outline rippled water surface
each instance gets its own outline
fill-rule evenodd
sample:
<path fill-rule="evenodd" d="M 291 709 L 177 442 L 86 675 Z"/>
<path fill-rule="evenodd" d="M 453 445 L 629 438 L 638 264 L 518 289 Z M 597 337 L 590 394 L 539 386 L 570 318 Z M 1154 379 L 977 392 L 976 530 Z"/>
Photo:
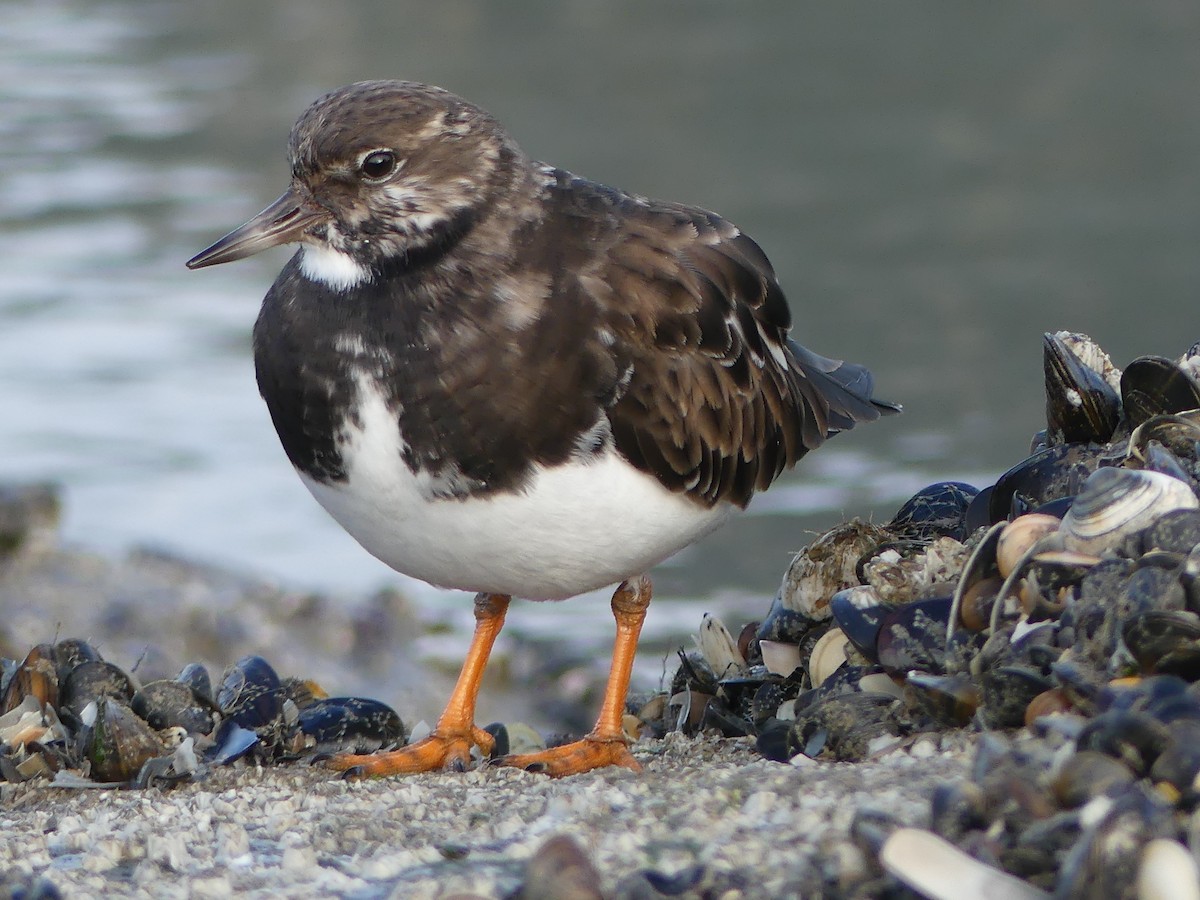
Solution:
<path fill-rule="evenodd" d="M 760 500 L 751 514 L 663 568 L 659 581 L 675 594 L 768 593 L 807 534 L 853 513 L 885 518 L 922 483 L 954 476 L 982 483 L 1019 458 L 1042 421 L 1040 333 L 1065 328 L 1090 332 L 1122 363 L 1141 353 L 1177 354 L 1200 335 L 1200 10 L 1193 2 L 1061 4 L 685 3 L 230 3 L 0 3 L 0 479 L 56 478 L 68 486 L 67 537 L 109 550 L 147 542 L 303 584 L 352 591 L 394 580 L 323 515 L 288 467 L 254 387 L 249 335 L 258 304 L 287 251 L 192 274 L 182 261 L 271 201 L 284 188 L 286 131 L 303 106 L 328 89 L 362 78 L 401 77 L 443 84 L 494 111 L 535 156 L 631 190 L 716 208 L 757 238 L 774 261 L 794 308 L 797 338 L 818 351 L 870 364 L 882 396 L 905 403 L 907 415 L 837 439 Z"/>

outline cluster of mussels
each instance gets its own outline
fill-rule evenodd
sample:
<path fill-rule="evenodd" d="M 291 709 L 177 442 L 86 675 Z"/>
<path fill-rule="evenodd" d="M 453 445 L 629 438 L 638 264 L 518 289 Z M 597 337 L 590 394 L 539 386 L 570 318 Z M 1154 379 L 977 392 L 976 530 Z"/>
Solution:
<path fill-rule="evenodd" d="M 200 663 L 189 664 L 174 678 L 138 683 L 134 676 L 105 659 L 86 641 L 73 639 L 35 646 L 22 661 L 4 659 L 0 695 L 0 780 L 19 782 L 46 775 L 62 786 L 82 786 L 98 782 L 134 786 L 161 785 L 196 777 L 208 766 L 226 764 L 245 757 L 268 762 L 343 751 L 362 752 L 402 745 L 407 735 L 403 723 L 392 709 L 378 701 L 351 697 L 329 698 L 312 681 L 280 677 L 264 658 L 250 655 L 227 668 L 215 693 L 208 671 Z"/>
<path fill-rule="evenodd" d="M 989 743 L 974 784 L 935 801 L 934 829 L 987 861 L 1072 897 L 1097 878 L 1114 878 L 1114 855 L 1130 863 L 1153 838 L 1181 838 L 1200 849 L 1200 724 L 1200 343 L 1177 360 L 1142 356 L 1120 371 L 1086 335 L 1057 333 L 1044 336 L 1047 428 L 1035 436 L 1031 455 L 983 490 L 961 483 L 939 483 L 921 490 L 883 527 L 854 520 L 818 538 L 796 556 L 764 621 L 747 625 L 736 639 L 716 620 L 705 618 L 694 651 L 683 655 L 667 705 L 667 721 L 680 730 L 717 729 L 727 735 L 755 735 L 762 754 L 782 761 L 797 755 L 850 761 L 889 748 L 908 734 L 967 726 L 991 731 L 1028 725 L 1041 750 L 1001 751 Z"/>

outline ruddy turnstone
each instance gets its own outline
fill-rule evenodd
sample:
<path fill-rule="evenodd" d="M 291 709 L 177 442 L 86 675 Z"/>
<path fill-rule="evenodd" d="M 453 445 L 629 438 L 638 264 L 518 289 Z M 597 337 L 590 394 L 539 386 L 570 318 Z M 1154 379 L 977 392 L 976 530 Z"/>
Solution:
<path fill-rule="evenodd" d="M 499 761 L 562 776 L 609 764 L 639 768 L 627 747 L 621 721 L 635 647 L 652 591 L 646 570 L 717 527 L 825 438 L 899 408 L 874 399 L 868 369 L 817 355 L 789 339 L 790 312 L 770 264 L 757 243 L 714 212 L 625 193 L 531 159 L 489 113 L 443 89 L 405 81 L 372 81 L 344 87 L 318 100 L 299 118 L 290 136 L 291 185 L 278 201 L 189 261 L 191 269 L 233 261 L 283 243 L 301 244 L 266 295 L 253 335 L 258 385 L 288 457 L 315 498 L 363 547 L 396 570 L 439 586 L 475 591 L 476 632 L 447 707 L 428 738 L 396 752 L 332 757 L 332 767 L 370 776 L 464 766 L 474 746 L 488 753 L 493 739 L 473 723 L 480 678 L 512 596 L 555 601 L 619 582 L 612 601 L 617 633 L 608 685 L 595 729 L 577 743 Z"/>

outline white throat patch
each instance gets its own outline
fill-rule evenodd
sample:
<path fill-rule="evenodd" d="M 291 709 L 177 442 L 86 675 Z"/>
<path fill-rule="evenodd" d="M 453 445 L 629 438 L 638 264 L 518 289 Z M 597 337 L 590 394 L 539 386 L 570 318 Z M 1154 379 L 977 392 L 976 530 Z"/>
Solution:
<path fill-rule="evenodd" d="M 345 253 L 327 246 L 304 243 L 302 247 L 300 265 L 302 273 L 309 279 L 323 284 L 335 291 L 346 291 L 371 279 L 371 272 Z"/>

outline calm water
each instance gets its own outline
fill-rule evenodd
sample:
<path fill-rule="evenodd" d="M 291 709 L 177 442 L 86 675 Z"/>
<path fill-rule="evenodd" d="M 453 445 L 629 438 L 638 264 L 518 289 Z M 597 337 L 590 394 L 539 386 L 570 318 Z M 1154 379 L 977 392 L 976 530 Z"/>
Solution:
<path fill-rule="evenodd" d="M 1020 457 L 1041 420 L 1040 333 L 1065 328 L 1090 332 L 1122 363 L 1141 353 L 1177 354 L 1200 334 L 1200 8 L 1193 1 L 1067 4 L 452 2 L 140 2 L 0 4 L 0 479 L 58 478 L 68 486 L 67 537 L 111 551 L 146 542 L 303 584 L 353 591 L 395 580 L 324 516 L 286 464 L 254 386 L 248 334 L 259 302 L 287 252 L 191 274 L 182 261 L 273 199 L 284 188 L 286 131 L 305 105 L 326 90 L 361 78 L 402 77 L 442 84 L 492 109 L 535 156 L 632 190 L 718 209 L 755 236 L 773 259 L 794 307 L 798 339 L 818 351 L 870 364 L 882 396 L 905 403 L 907 415 L 838 439 L 764 497 L 753 513 L 663 569 L 661 580 L 676 594 L 768 594 L 807 533 L 856 513 L 883 519 L 918 485 L 951 476 L 983 482 Z"/>

